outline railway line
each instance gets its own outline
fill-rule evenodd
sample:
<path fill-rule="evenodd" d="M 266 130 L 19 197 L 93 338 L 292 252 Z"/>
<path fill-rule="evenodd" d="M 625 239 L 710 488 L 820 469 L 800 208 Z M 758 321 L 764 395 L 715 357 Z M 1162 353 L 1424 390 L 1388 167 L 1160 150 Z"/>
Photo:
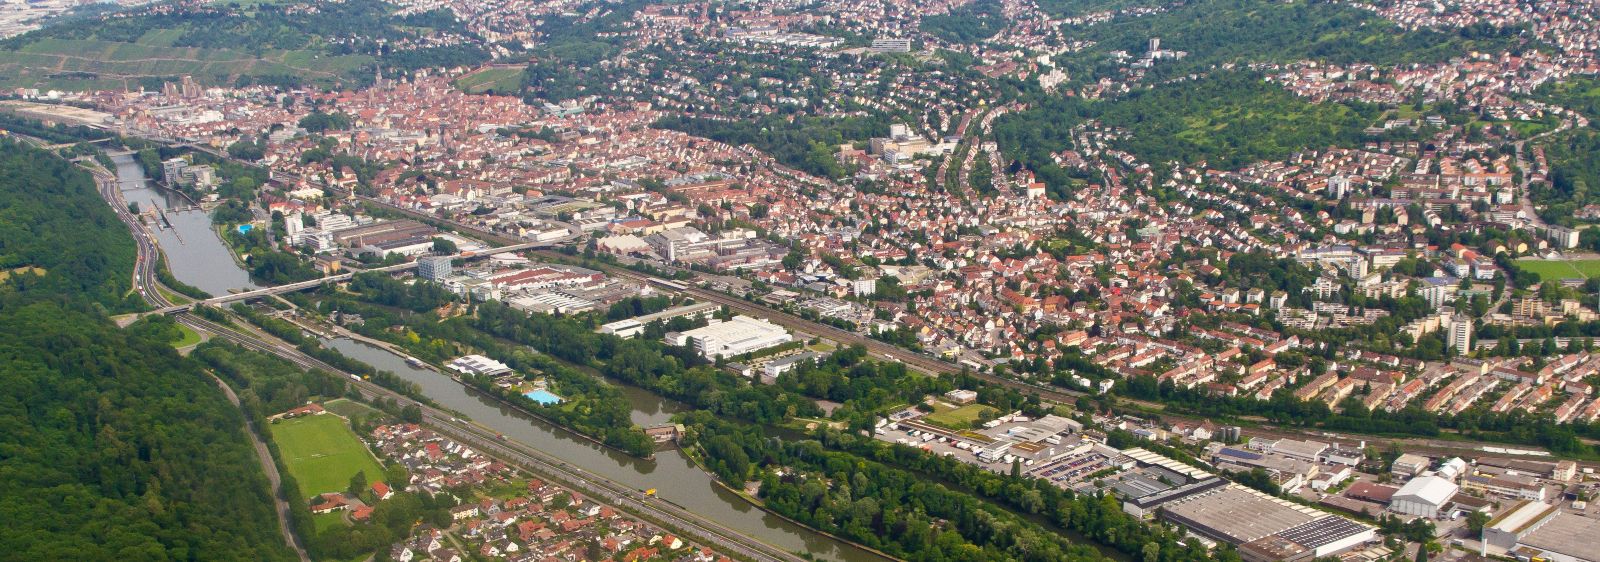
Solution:
<path fill-rule="evenodd" d="M 422 412 L 426 423 L 441 433 L 490 453 L 624 510 L 746 560 L 765 562 L 804 562 L 804 558 L 744 535 L 718 523 L 701 517 L 677 505 L 661 500 L 570 464 L 525 444 L 507 440 L 492 430 L 460 419 L 454 415 L 359 378 L 302 352 L 286 342 L 249 328 L 236 329 L 196 315 L 186 309 L 173 311 L 175 322 L 247 349 L 277 356 L 305 370 L 318 370 L 352 379 L 351 383 L 365 399 L 391 399 L 401 404 L 415 404 Z M 155 269 L 160 249 L 122 201 L 115 178 L 96 170 L 95 175 L 99 190 L 134 235 L 137 247 L 134 287 L 149 302 L 158 307 L 169 308 L 177 306 L 160 291 Z M 286 502 L 276 499 L 285 537 L 303 560 L 310 560 L 289 529 Z"/>
<path fill-rule="evenodd" d="M 960 371 L 962 366 L 925 354 L 916 352 L 833 326 L 807 320 L 791 314 L 729 295 L 694 286 L 691 282 L 681 292 L 706 301 L 724 305 L 741 313 L 766 319 L 786 328 L 832 339 L 842 344 L 860 344 L 875 358 L 902 363 L 915 370 L 931 375 Z M 1372 435 L 1348 434 L 1337 438 L 1348 445 L 1362 441 L 1380 445 L 1394 444 L 1417 452 L 1444 454 L 1483 453 L 1471 447 L 1475 444 L 1423 438 L 1396 438 Z M 986 382 L 1028 393 L 1036 393 L 1044 401 L 1069 404 L 1088 393 L 1051 386 L 1029 383 L 971 369 L 969 374 Z M 393 212 L 440 223 L 488 242 L 504 245 L 523 244 L 524 240 L 428 215 L 365 196 L 355 195 L 361 201 Z M 1314 439 L 1331 440 L 1326 431 L 1289 429 L 1266 426 L 1243 427 L 1244 435 L 1256 437 Z M 612 275 L 651 284 L 653 277 L 621 266 L 599 265 L 593 267 Z M 1205 418 L 1162 411 L 1162 404 L 1129 399 L 1122 399 L 1145 408 L 1159 411 L 1162 417 L 1177 420 L 1199 420 Z M 553 259 L 569 259 L 567 255 L 546 248 L 529 251 Z M 1600 463 L 1584 461 L 1579 466 L 1600 468 Z M 300 178 L 292 174 L 283 174 L 290 179 Z M 225 154 L 213 153 L 225 158 Z M 1250 420 L 1255 423 L 1265 420 Z"/>

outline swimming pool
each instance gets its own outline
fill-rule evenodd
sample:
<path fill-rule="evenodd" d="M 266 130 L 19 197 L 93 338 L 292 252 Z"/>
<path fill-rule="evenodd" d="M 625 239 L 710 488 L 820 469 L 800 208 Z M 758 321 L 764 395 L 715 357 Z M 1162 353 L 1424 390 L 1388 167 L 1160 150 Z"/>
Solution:
<path fill-rule="evenodd" d="M 563 399 L 559 396 L 554 394 L 544 389 L 538 389 L 524 393 L 524 396 L 542 405 L 550 405 L 562 403 Z"/>

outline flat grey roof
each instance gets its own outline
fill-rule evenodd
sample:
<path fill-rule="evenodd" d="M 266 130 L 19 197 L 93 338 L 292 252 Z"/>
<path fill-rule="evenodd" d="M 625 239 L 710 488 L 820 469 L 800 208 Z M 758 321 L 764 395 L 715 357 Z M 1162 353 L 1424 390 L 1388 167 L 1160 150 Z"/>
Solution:
<path fill-rule="evenodd" d="M 1547 522 L 1531 533 L 1523 537 L 1520 543 L 1543 550 L 1559 553 L 1579 559 L 1593 560 L 1597 559 L 1595 545 L 1596 540 L 1600 537 L 1600 521 L 1563 512 L 1555 515 Z"/>
<path fill-rule="evenodd" d="M 1281 532 L 1314 521 L 1314 516 L 1236 486 L 1224 486 L 1213 491 L 1162 505 L 1168 517 L 1205 535 L 1237 545 Z"/>

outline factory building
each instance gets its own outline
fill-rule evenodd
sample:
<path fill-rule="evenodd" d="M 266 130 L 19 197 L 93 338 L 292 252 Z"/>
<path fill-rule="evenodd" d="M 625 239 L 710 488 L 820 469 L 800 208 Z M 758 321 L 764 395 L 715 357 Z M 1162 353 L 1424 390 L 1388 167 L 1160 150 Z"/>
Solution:
<path fill-rule="evenodd" d="M 696 352 L 709 359 L 733 357 L 777 346 L 792 341 L 793 337 L 783 328 L 766 321 L 745 316 L 736 316 L 728 321 L 714 324 L 680 333 L 667 334 L 666 340 L 673 345 L 691 345 Z"/>
<path fill-rule="evenodd" d="M 1447 479 L 1430 474 L 1415 478 L 1408 482 L 1395 493 L 1389 509 L 1395 513 L 1434 518 L 1447 505 L 1459 490 L 1458 486 Z"/>

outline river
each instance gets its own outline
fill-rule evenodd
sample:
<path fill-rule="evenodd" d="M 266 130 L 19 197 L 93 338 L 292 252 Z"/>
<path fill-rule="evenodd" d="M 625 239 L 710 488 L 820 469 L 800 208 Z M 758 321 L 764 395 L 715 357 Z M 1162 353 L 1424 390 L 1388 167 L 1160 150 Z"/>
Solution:
<path fill-rule="evenodd" d="M 882 562 L 882 557 L 845 542 L 830 538 L 761 510 L 716 484 L 711 477 L 694 465 L 678 450 L 659 451 L 653 460 L 638 459 L 595 444 L 503 404 L 434 371 L 414 367 L 387 350 L 345 338 L 323 339 L 324 345 L 381 370 L 387 370 L 419 385 L 423 393 L 441 406 L 465 414 L 470 419 L 519 442 L 532 446 L 591 472 L 636 489 L 656 488 L 658 496 L 753 538 L 790 551 L 809 553 L 818 559 L 839 562 Z M 633 386 L 618 385 L 632 406 L 632 421 L 643 426 L 662 423 L 686 407 Z"/>
<path fill-rule="evenodd" d="M 231 251 L 213 230 L 209 214 L 199 209 L 177 212 L 164 212 L 173 227 L 152 229 L 166 259 L 168 268 L 176 279 L 215 296 L 228 294 L 231 289 L 253 289 L 259 287 L 250 281 L 248 273 L 234 261 Z M 137 204 L 141 210 L 182 208 L 191 206 L 181 195 L 156 187 L 148 178 L 132 155 L 112 156 L 122 196 L 128 202 Z"/>

